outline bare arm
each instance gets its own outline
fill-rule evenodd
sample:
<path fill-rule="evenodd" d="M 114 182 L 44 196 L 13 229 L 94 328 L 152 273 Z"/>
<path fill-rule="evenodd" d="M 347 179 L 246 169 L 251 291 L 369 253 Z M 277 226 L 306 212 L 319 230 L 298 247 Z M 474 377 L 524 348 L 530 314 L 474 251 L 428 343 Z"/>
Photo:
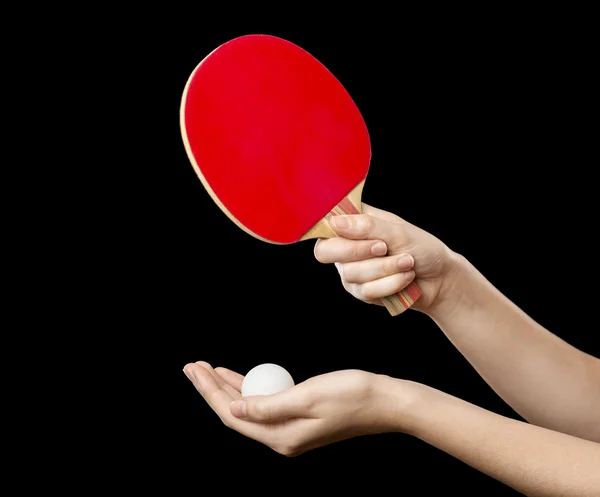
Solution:
<path fill-rule="evenodd" d="M 444 293 L 460 296 L 454 302 L 448 298 L 443 307 L 429 313 L 448 338 L 493 389 L 527 421 L 540 426 L 595 441 L 600 443 L 600 360 L 573 347 L 537 323 L 494 287 L 464 257 L 453 255 L 455 267 L 446 281 Z"/>
<path fill-rule="evenodd" d="M 405 433 L 441 450 L 487 475 L 529 496 L 558 497 L 596 497 L 600 495 L 600 444 L 495 414 L 423 384 L 357 370 L 345 370 L 316 376 L 275 395 L 242 397 L 240 392 L 243 376 L 224 368 L 213 369 L 208 363 L 187 364 L 185 371 L 203 397 L 227 426 L 274 449 L 279 453 L 291 456 L 354 436 L 388 432 Z"/>
<path fill-rule="evenodd" d="M 550 497 L 560 496 L 583 497 L 600 496 L 600 444 L 501 416 L 424 385 L 412 384 L 418 393 L 415 401 L 397 417 L 400 429 L 449 454 L 480 471 L 526 495 Z M 393 379 L 398 386 L 394 390 L 400 399 L 405 399 L 406 381 Z"/>
<path fill-rule="evenodd" d="M 334 216 L 330 222 L 339 236 L 319 241 L 315 247 L 315 255 L 320 262 L 336 264 L 345 289 L 360 300 L 373 303 L 404 288 L 415 278 L 423 293 L 413 307 L 431 317 L 487 383 L 523 418 L 536 425 L 595 441 L 600 441 L 600 360 L 575 348 L 533 320 L 500 292 L 463 257 L 452 251 L 436 237 L 390 213 L 363 204 L 363 215 Z"/>

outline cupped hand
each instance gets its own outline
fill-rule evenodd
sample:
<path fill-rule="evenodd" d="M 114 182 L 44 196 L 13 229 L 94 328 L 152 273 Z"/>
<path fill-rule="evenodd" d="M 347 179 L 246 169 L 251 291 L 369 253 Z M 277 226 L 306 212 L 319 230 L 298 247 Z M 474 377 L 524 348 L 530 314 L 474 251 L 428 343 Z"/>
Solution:
<path fill-rule="evenodd" d="M 315 448 L 356 436 L 396 430 L 400 402 L 390 392 L 389 388 L 392 383 L 399 381 L 389 377 L 359 370 L 345 370 L 316 376 L 275 395 L 242 397 L 240 392 L 243 379 L 243 375 L 222 367 L 212 368 L 209 363 L 201 361 L 185 365 L 184 372 L 204 399 L 226 426 L 248 437 L 264 444 L 281 454 L 288 456 L 295 456 Z"/>
<path fill-rule="evenodd" d="M 392 295 L 404 289 L 414 280 L 422 290 L 422 295 L 413 305 L 414 309 L 426 312 L 446 298 L 447 294 L 443 290 L 451 286 L 446 278 L 452 269 L 454 253 L 440 240 L 433 235 L 393 214 L 363 203 L 363 210 L 362 214 L 331 217 L 331 226 L 339 236 L 327 239 L 319 239 L 316 243 L 314 251 L 316 259 L 322 263 L 334 263 L 338 269 L 344 288 L 356 298 L 364 302 L 382 305 L 381 298 Z"/>

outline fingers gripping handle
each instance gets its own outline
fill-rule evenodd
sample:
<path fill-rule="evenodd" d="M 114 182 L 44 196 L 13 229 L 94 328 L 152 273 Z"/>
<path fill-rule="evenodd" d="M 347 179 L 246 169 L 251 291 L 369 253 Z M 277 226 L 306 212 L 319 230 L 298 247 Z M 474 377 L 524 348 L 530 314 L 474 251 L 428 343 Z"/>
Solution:
<path fill-rule="evenodd" d="M 421 290 L 417 284 L 413 281 L 406 288 L 395 294 L 381 299 L 392 316 L 399 315 L 412 306 L 422 294 Z M 326 217 L 328 222 L 331 216 L 339 215 L 360 214 L 359 210 L 355 206 L 347 196 L 343 201 L 334 208 Z"/>

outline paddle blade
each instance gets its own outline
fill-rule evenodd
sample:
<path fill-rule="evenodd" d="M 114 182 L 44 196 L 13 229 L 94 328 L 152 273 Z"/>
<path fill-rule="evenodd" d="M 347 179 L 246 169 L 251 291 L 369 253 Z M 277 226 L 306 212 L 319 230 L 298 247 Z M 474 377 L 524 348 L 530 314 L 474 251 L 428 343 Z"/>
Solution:
<path fill-rule="evenodd" d="M 181 104 L 181 131 L 188 156 L 197 174 L 215 202 L 239 226 L 252 235 L 266 241 L 283 244 L 297 242 L 367 176 L 371 155 L 369 134 L 361 113 L 344 87 L 326 67 L 305 50 L 288 41 L 270 35 L 247 35 L 229 41 L 212 52 L 195 68 L 186 85 Z"/>

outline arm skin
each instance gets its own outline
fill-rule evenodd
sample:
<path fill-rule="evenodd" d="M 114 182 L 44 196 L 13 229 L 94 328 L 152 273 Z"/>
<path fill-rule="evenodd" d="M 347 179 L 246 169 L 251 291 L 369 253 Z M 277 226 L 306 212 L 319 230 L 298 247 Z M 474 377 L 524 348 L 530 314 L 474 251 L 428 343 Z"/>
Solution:
<path fill-rule="evenodd" d="M 400 414 L 396 424 L 398 431 L 407 433 L 451 455 L 474 468 L 528 496 L 555 497 L 559 496 L 580 497 L 600 496 L 600 444 L 498 415 L 427 386 L 408 382 L 411 386 L 410 391 L 417 391 L 416 400 L 411 401 L 409 407 Z M 399 399 L 398 405 L 405 405 L 407 381 L 389 378 L 386 391 Z"/>
<path fill-rule="evenodd" d="M 373 216 L 348 216 L 349 226 L 335 229 L 341 236 L 318 242 L 314 252 L 320 262 L 336 263 L 345 287 L 355 297 L 367 302 L 375 302 L 383 296 L 394 294 L 416 277 L 424 293 L 413 307 L 430 317 L 491 387 L 528 422 L 508 418 L 491 412 L 422 384 L 358 371 L 343 371 L 315 377 L 275 395 L 240 398 L 242 376 L 223 368 L 214 369 L 206 363 L 188 364 L 184 370 L 201 394 L 226 425 L 289 456 L 360 434 L 396 432 L 409 434 L 528 496 L 559 497 L 600 497 L 600 360 L 573 347 L 534 321 L 486 280 L 465 258 L 453 252 L 432 236 L 390 214 L 368 208 Z M 385 241 L 387 253 L 374 253 L 373 240 Z M 412 257 L 414 268 L 406 267 L 402 262 L 405 253 Z"/>
<path fill-rule="evenodd" d="M 533 320 L 486 280 L 464 257 L 452 254 L 454 268 L 445 280 L 444 294 L 458 296 L 453 301 L 449 298 L 428 313 L 454 345 L 501 398 L 526 420 L 536 425 L 600 443 L 600 360 L 577 349 L 550 332 Z M 600 474 L 600 464 L 597 469 Z"/>
<path fill-rule="evenodd" d="M 225 425 L 287 456 L 296 456 L 313 449 L 359 435 L 382 433 L 400 433 L 415 437 L 528 496 L 545 497 L 596 497 L 600 495 L 600 444 L 496 414 L 420 383 L 357 370 L 344 370 L 313 377 L 277 394 L 242 398 L 240 393 L 243 376 L 225 368 L 213 368 L 203 361 L 186 365 L 184 371 L 199 392 Z"/>
<path fill-rule="evenodd" d="M 499 396 L 527 421 L 540 426 L 595 441 L 600 441 L 600 360 L 573 347 L 537 323 L 500 292 L 466 259 L 453 251 L 431 234 L 391 213 L 363 204 L 363 215 L 335 216 L 330 223 L 339 236 L 316 242 L 315 255 L 320 262 L 336 264 L 346 290 L 361 301 L 374 302 L 379 298 L 396 293 L 407 285 L 414 277 L 424 293 L 412 308 L 430 316 L 452 343 Z M 399 257 L 408 253 L 414 261 L 414 266 L 400 264 Z M 376 241 L 383 241 L 388 251 L 374 253 Z"/>

